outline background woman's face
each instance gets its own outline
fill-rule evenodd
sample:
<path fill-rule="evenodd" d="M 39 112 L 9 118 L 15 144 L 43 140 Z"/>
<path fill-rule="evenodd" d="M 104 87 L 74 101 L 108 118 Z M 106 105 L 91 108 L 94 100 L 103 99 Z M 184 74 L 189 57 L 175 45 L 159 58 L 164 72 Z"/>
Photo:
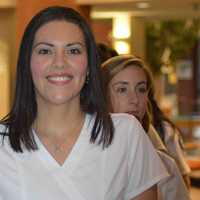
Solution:
<path fill-rule="evenodd" d="M 113 77 L 109 83 L 110 99 L 113 110 L 113 112 L 118 113 L 128 113 L 133 115 L 137 117 L 141 122 L 143 118 L 147 108 L 148 95 L 147 79 L 145 74 L 142 68 L 132 65 L 131 65 L 126 68 L 122 70 Z"/>

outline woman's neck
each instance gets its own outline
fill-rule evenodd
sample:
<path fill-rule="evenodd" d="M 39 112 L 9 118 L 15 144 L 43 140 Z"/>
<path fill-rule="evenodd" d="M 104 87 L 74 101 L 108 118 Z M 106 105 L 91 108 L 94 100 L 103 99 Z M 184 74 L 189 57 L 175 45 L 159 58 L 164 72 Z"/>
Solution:
<path fill-rule="evenodd" d="M 74 132 L 70 130 L 73 130 L 78 124 L 82 123 L 85 116 L 84 112 L 83 112 L 79 106 L 75 107 L 68 108 L 62 107 L 48 107 L 42 109 L 38 109 L 38 114 L 35 121 L 33 126 L 37 133 L 42 135 L 57 136 L 61 136 L 64 134 Z"/>

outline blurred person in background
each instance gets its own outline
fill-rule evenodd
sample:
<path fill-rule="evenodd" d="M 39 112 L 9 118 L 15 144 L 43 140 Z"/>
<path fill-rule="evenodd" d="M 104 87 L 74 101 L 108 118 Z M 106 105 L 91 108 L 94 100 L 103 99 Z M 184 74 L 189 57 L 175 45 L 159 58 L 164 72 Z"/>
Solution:
<path fill-rule="evenodd" d="M 159 106 L 155 98 L 155 94 L 154 87 L 151 87 L 148 94 L 148 98 L 150 103 L 150 110 L 152 122 L 153 126 L 159 135 L 165 145 L 167 149 L 169 154 L 175 159 L 186 184 L 189 189 L 190 187 L 190 179 L 189 175 L 191 171 L 189 166 L 187 162 L 186 161 L 185 154 L 184 145 L 180 131 L 172 121 L 167 117 L 166 116 Z"/>
<path fill-rule="evenodd" d="M 167 169 L 170 175 L 167 179 L 163 181 L 159 185 L 158 191 L 160 199 L 177 200 L 177 199 L 186 200 L 190 199 L 189 194 L 180 171 L 177 164 L 174 159 L 169 152 L 158 133 L 153 126 L 152 122 L 151 109 L 151 103 L 149 100 L 149 92 L 153 90 L 153 83 L 150 72 L 146 67 L 143 61 L 135 56 L 131 55 L 119 55 L 121 56 L 116 56 L 109 59 L 103 63 L 101 68 L 104 85 L 104 95 L 105 95 L 111 112 L 116 113 L 127 113 L 133 115 L 140 121 L 142 125 L 152 142 L 154 146 L 157 150 Z"/>

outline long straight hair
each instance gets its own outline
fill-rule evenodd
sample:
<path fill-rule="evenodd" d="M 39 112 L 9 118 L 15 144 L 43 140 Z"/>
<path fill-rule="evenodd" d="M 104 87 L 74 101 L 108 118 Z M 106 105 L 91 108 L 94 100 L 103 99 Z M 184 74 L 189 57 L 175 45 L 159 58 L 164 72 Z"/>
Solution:
<path fill-rule="evenodd" d="M 87 78 L 88 79 L 87 83 L 83 87 L 80 94 L 80 101 L 81 107 L 84 112 L 97 115 L 96 117 L 92 131 L 90 141 L 94 143 L 98 137 L 99 138 L 98 143 L 103 145 L 103 147 L 108 147 L 112 142 L 114 131 L 113 124 L 111 119 L 103 96 L 100 72 L 99 71 L 99 62 L 96 44 L 91 30 L 84 18 L 76 11 L 72 8 L 57 6 L 49 7 L 41 11 L 36 15 L 32 19 L 26 28 L 22 39 L 18 57 L 15 94 L 13 105 L 8 115 L 4 117 L 1 123 L 5 125 L 6 129 L 3 134 L 4 136 L 8 135 L 11 146 L 15 152 L 23 152 L 23 147 L 28 150 L 36 150 L 37 146 L 31 130 L 32 125 L 37 115 L 37 108 L 36 97 L 30 67 L 30 63 L 33 44 L 35 37 L 35 35 L 39 28 L 51 21 L 67 21 L 75 24 L 80 28 L 83 33 L 87 49 L 89 74 Z"/>
<path fill-rule="evenodd" d="M 154 89 L 153 87 L 149 92 L 149 93 L 148 97 L 151 105 L 151 107 L 152 123 L 157 132 L 161 138 L 164 144 L 165 144 L 165 134 L 166 136 L 165 122 L 167 122 L 175 132 L 176 129 L 179 132 L 181 132 L 179 128 L 177 127 L 176 126 L 170 119 L 166 117 L 164 113 L 159 106 L 155 98 Z"/>

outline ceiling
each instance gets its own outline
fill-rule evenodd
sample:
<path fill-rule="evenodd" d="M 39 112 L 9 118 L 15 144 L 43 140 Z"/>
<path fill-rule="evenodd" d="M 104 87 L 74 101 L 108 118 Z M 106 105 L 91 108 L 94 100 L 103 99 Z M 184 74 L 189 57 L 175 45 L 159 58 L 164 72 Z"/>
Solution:
<path fill-rule="evenodd" d="M 92 7 L 92 17 L 95 18 L 110 18 L 117 15 L 120 12 L 128 12 L 130 15 L 135 16 L 147 17 L 166 18 L 189 18 L 200 17 L 200 0 L 76 0 L 77 3 L 81 5 L 91 5 Z M 142 3 L 146 2 L 150 4 L 148 8 L 139 8 L 138 9 L 137 4 L 142 2 Z"/>
<path fill-rule="evenodd" d="M 16 5 L 16 0 L 0 0 L 0 8 L 14 8 Z"/>
<path fill-rule="evenodd" d="M 90 5 L 92 6 L 92 10 L 91 15 L 93 18 L 111 18 L 115 16 L 120 12 L 124 12 L 128 13 L 133 16 L 138 16 L 150 18 L 154 17 L 158 18 L 192 18 L 196 17 L 200 18 L 200 0 L 75 0 L 77 4 L 84 5 Z M 0 0 L 0 8 L 6 8 L 15 7 L 16 5 L 16 0 Z M 144 8 L 142 9 L 137 7 L 137 3 L 145 2 L 149 3 L 149 8 Z"/>

